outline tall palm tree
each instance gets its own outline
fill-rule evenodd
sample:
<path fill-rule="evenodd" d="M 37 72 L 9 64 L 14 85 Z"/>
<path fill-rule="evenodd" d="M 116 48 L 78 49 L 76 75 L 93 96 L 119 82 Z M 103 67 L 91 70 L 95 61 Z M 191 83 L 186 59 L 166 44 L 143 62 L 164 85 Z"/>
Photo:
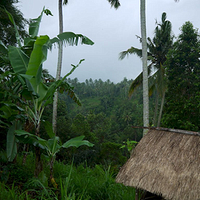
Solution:
<path fill-rule="evenodd" d="M 63 46 L 62 42 L 60 42 L 58 48 L 58 59 L 57 66 L 56 81 L 60 79 L 61 73 L 62 64 L 63 50 Z M 56 132 L 57 117 L 57 113 L 58 97 L 58 92 L 56 91 L 54 95 L 53 108 L 53 120 L 52 118 L 53 130 L 55 134 Z M 62 0 L 60 0 L 58 1 L 59 17 L 59 34 L 63 33 L 63 19 L 62 4 Z M 63 4 L 67 4 L 69 2 L 66 0 L 64 0 Z"/>
<path fill-rule="evenodd" d="M 148 65 L 148 75 L 151 83 L 149 91 L 149 93 L 153 93 L 152 92 L 153 87 L 155 89 L 157 94 L 161 95 L 162 101 L 159 116 L 157 126 L 159 126 L 161 117 L 164 100 L 166 88 L 167 88 L 165 80 L 165 69 L 163 65 L 166 60 L 166 56 L 169 50 L 172 46 L 173 41 L 173 37 L 171 33 L 171 22 L 165 19 L 167 17 L 166 13 L 163 13 L 161 19 L 161 23 L 156 23 L 157 25 L 154 32 L 155 34 L 153 40 L 149 38 L 147 38 L 147 45 L 148 51 L 147 53 L 149 62 L 151 63 Z M 119 57 L 120 59 L 124 59 L 127 55 L 131 54 L 135 54 L 139 56 L 140 57 L 142 57 L 142 50 L 134 47 L 132 47 L 126 51 L 121 52 Z M 129 96 L 131 96 L 137 87 L 138 86 L 142 84 L 143 80 L 143 72 L 140 73 L 140 74 L 132 83 L 129 90 Z M 150 77 L 153 66 L 156 71 L 152 76 L 151 75 Z M 156 108 L 155 111 L 155 116 L 157 116 L 157 110 Z M 158 103 L 158 95 L 156 98 L 156 103 L 157 101 Z M 157 109 L 157 103 L 156 104 L 155 106 Z M 154 123 L 156 125 L 155 120 Z"/>
<path fill-rule="evenodd" d="M 63 46 L 61 42 L 59 43 L 58 54 L 57 71 L 56 76 L 56 80 L 59 80 L 61 75 L 62 62 L 63 52 Z M 63 33 L 63 17 L 62 4 L 65 5 L 69 4 L 68 3 L 68 0 L 58 0 L 59 18 L 59 33 Z M 53 110 L 53 120 L 52 118 L 53 130 L 55 134 L 56 132 L 56 128 L 57 114 L 57 110 L 58 94 L 56 91 L 54 95 Z M 120 5 L 120 4 L 119 0 L 108 0 L 108 1 L 111 5 L 113 7 L 117 9 Z"/>
<path fill-rule="evenodd" d="M 148 88 L 148 76 L 147 59 L 147 48 L 146 31 L 146 15 L 145 8 L 146 8 L 145 4 L 145 0 L 140 0 L 140 15 L 141 27 L 142 45 L 142 56 L 143 74 L 143 125 L 144 127 L 148 127 L 149 125 L 149 105 Z M 144 128 L 143 133 L 144 136 L 147 132 Z"/>

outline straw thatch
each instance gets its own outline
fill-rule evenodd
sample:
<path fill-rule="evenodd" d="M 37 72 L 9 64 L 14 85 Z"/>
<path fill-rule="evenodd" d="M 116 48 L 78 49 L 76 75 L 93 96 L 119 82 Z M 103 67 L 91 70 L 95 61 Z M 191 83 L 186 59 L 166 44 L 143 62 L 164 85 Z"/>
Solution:
<path fill-rule="evenodd" d="M 168 200 L 200 200 L 200 136 L 196 135 L 191 135 L 165 131 L 155 130 L 150 130 L 141 140 L 136 147 L 130 158 L 120 170 L 116 178 L 116 182 L 121 183 L 127 186 L 131 186 L 137 188 L 148 191 L 161 196 Z"/>

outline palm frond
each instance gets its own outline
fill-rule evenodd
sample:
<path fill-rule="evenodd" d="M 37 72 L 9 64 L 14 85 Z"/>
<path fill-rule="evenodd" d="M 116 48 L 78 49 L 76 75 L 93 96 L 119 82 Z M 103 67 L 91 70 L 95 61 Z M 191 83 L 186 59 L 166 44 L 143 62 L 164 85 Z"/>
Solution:
<path fill-rule="evenodd" d="M 111 5 L 112 8 L 113 6 L 116 10 L 120 5 L 120 4 L 119 0 L 108 0 L 108 1 Z"/>
<path fill-rule="evenodd" d="M 135 90 L 136 90 L 136 87 L 137 89 L 139 85 L 140 86 L 143 80 L 143 72 L 141 72 L 132 83 L 129 89 L 128 95 L 129 97 L 130 98 Z"/>
<path fill-rule="evenodd" d="M 133 93 L 137 88 L 137 87 L 141 85 L 143 81 L 143 72 L 141 72 L 131 84 L 130 89 L 129 87 L 129 92 L 128 95 L 130 99 Z M 151 63 L 152 64 L 148 65 L 148 76 L 149 74 L 149 77 L 152 72 L 152 68 L 153 64 Z"/>
<path fill-rule="evenodd" d="M 119 59 L 122 60 L 123 59 L 130 54 L 135 54 L 141 58 L 142 56 L 142 50 L 134 47 L 130 47 L 132 48 L 127 49 L 129 50 L 123 51 L 119 54 Z"/>
<path fill-rule="evenodd" d="M 53 44 L 59 44 L 59 42 L 62 42 L 70 46 L 75 46 L 73 45 L 77 46 L 79 44 L 77 43 L 88 45 L 92 45 L 95 43 L 87 37 L 81 34 L 76 34 L 72 32 L 65 32 L 63 33 L 62 33 L 58 35 L 49 41 L 48 45 L 49 49 L 51 49 Z"/>
<path fill-rule="evenodd" d="M 153 96 L 152 95 L 156 88 L 156 76 L 157 78 L 156 73 L 158 72 L 155 73 L 148 78 L 149 86 L 149 96 Z"/>
<path fill-rule="evenodd" d="M 64 0 L 63 3 L 63 5 L 67 5 L 68 4 L 68 0 Z"/>
<path fill-rule="evenodd" d="M 140 43 L 142 43 L 142 38 L 140 36 L 136 35 L 137 39 L 139 39 Z"/>
<path fill-rule="evenodd" d="M 157 72 L 157 86 L 158 92 L 160 96 L 163 96 L 163 94 L 167 89 L 167 84 L 165 74 L 165 70 L 164 66 L 161 65 L 158 71 Z"/>

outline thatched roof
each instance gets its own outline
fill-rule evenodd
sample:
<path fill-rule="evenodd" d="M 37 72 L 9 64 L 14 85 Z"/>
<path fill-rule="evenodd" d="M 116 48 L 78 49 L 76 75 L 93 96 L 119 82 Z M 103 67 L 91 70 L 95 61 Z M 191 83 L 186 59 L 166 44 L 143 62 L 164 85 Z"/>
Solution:
<path fill-rule="evenodd" d="M 162 195 L 166 200 L 200 200 L 200 138 L 199 134 L 193 135 L 183 134 L 174 132 L 155 130 L 151 130 L 141 139 L 130 158 L 120 170 L 116 178 L 116 182 L 121 183 L 127 186 L 130 186 L 145 190 L 158 195 Z"/>

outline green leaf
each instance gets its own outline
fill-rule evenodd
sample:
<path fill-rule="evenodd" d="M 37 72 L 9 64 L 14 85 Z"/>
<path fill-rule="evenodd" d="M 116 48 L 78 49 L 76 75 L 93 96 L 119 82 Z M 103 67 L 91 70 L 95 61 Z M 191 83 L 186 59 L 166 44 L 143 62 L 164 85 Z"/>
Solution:
<path fill-rule="evenodd" d="M 91 147 L 95 145 L 86 140 L 84 140 L 82 139 L 86 136 L 78 136 L 80 137 L 76 137 L 69 140 L 62 145 L 63 148 L 75 147 L 78 148 L 80 146 L 85 145 Z"/>
<path fill-rule="evenodd" d="M 5 11 L 7 14 L 11 22 L 14 26 L 15 31 L 16 35 L 16 37 L 19 47 L 23 46 L 21 44 L 20 37 L 17 26 L 16 26 L 13 16 L 12 17 L 11 13 L 9 13 L 6 9 Z"/>
<path fill-rule="evenodd" d="M 27 144 L 27 143 L 30 144 L 35 145 L 33 146 L 39 145 L 41 148 L 46 149 L 47 145 L 47 141 L 35 135 L 30 133 L 23 130 L 15 130 L 15 135 L 19 140 L 21 142 Z"/>
<path fill-rule="evenodd" d="M 17 153 L 17 145 L 16 141 L 15 134 L 14 135 L 15 130 L 21 128 L 21 125 L 19 121 L 15 121 L 11 127 L 9 129 L 7 135 L 7 142 L 6 149 L 8 161 L 14 161 L 12 160 L 16 157 Z"/>
<path fill-rule="evenodd" d="M 53 132 L 53 128 L 51 123 L 48 121 L 44 121 L 43 124 L 44 122 L 45 129 L 49 137 L 51 138 L 55 137 L 55 133 Z"/>
<path fill-rule="evenodd" d="M 34 38 L 35 37 L 38 35 L 39 29 L 39 28 L 41 21 L 44 10 L 43 8 L 43 10 L 38 18 L 34 19 L 32 19 L 30 20 L 29 31 L 29 35 Z"/>
<path fill-rule="evenodd" d="M 0 39 L 0 53 L 4 54 L 8 54 L 8 48 L 4 45 L 2 41 Z"/>
<path fill-rule="evenodd" d="M 113 6 L 116 10 L 120 5 L 120 4 L 119 0 L 108 0 L 108 1 L 111 5 L 112 8 Z"/>
<path fill-rule="evenodd" d="M 129 48 L 128 50 L 124 51 L 119 54 L 119 59 L 122 60 L 123 59 L 130 54 L 135 54 L 141 58 L 142 56 L 142 50 L 134 47 Z"/>
<path fill-rule="evenodd" d="M 19 74 L 20 76 L 28 80 L 31 80 L 33 77 L 34 76 L 23 74 Z"/>
<path fill-rule="evenodd" d="M 57 137 L 52 138 L 47 141 L 47 147 L 48 145 L 47 149 L 48 153 L 52 155 L 50 156 L 54 156 L 58 151 L 59 153 L 59 151 L 61 147 L 58 143 L 59 141 L 59 137 L 55 136 Z"/>
<path fill-rule="evenodd" d="M 29 59 L 27 55 L 25 54 L 24 53 L 20 48 L 12 46 L 9 46 L 8 49 L 8 54 L 11 64 L 12 67 L 15 73 L 21 74 L 25 74 L 28 66 Z"/>
<path fill-rule="evenodd" d="M 48 16 L 49 15 L 53 16 L 53 15 L 49 9 L 44 9 L 44 13 Z"/>
<path fill-rule="evenodd" d="M 41 36 L 37 38 L 32 52 L 30 58 L 27 71 L 26 70 L 26 75 L 34 76 L 33 77 L 30 81 L 34 89 L 35 93 L 37 93 L 39 96 L 40 100 L 43 99 L 46 94 L 47 90 L 47 87 L 41 82 L 42 72 L 42 63 L 46 60 L 47 56 L 47 47 L 45 44 L 48 42 L 49 38 L 48 36 Z"/>
<path fill-rule="evenodd" d="M 15 128 L 15 124 L 13 124 L 9 129 L 7 135 L 7 146 L 6 144 L 7 155 L 8 161 L 14 161 L 12 160 L 16 157 L 17 153 L 17 148 L 16 139 L 14 134 Z"/>
<path fill-rule="evenodd" d="M 12 121 L 15 115 L 16 116 L 17 116 L 19 112 L 23 112 L 24 110 L 20 107 L 12 103 L 6 102 L 1 102 L 2 106 L 1 104 L 0 111 L 4 112 L 3 113 L 3 115 L 0 115 L 1 117 L 5 119 L 10 120 Z"/>
<path fill-rule="evenodd" d="M 63 84 L 66 78 L 67 77 L 72 74 L 75 69 L 85 60 L 83 59 L 79 61 L 78 65 L 72 65 L 73 67 L 69 73 L 65 75 L 62 79 L 55 82 L 50 86 L 45 94 L 44 98 L 41 98 L 40 101 L 46 101 L 44 105 L 45 106 L 53 102 L 53 97 L 54 93 L 56 90 L 58 88 Z M 81 104 L 78 98 L 76 98 L 75 92 L 74 95 L 71 93 L 72 96 L 74 101 L 79 105 L 81 105 Z M 69 86 L 69 90 L 68 91 L 72 90 L 71 86 Z"/>
<path fill-rule="evenodd" d="M 130 88 L 129 89 L 129 97 L 131 97 L 133 93 L 138 86 L 142 84 L 143 78 L 143 72 L 141 72 L 131 84 Z"/>
<path fill-rule="evenodd" d="M 62 33 L 58 35 L 49 41 L 49 45 L 48 43 L 49 48 L 51 48 L 53 43 L 54 45 L 55 43 L 59 44 L 59 42 L 61 42 L 65 43 L 70 46 L 75 46 L 73 45 L 77 46 L 78 44 L 79 43 L 88 45 L 92 45 L 95 43 L 87 37 L 81 34 L 76 34 L 72 32 L 66 32 Z"/>
<path fill-rule="evenodd" d="M 31 54 L 29 62 L 28 67 L 26 74 L 29 75 L 35 76 L 36 77 L 39 68 L 46 59 L 47 57 L 47 47 L 45 47 L 45 44 L 48 42 L 49 38 L 46 34 L 45 36 L 41 36 L 36 39 L 33 50 Z"/>
<path fill-rule="evenodd" d="M 36 85 L 39 85 L 41 83 L 42 75 L 42 65 L 40 65 L 37 72 L 36 77 L 35 81 L 36 79 Z"/>

